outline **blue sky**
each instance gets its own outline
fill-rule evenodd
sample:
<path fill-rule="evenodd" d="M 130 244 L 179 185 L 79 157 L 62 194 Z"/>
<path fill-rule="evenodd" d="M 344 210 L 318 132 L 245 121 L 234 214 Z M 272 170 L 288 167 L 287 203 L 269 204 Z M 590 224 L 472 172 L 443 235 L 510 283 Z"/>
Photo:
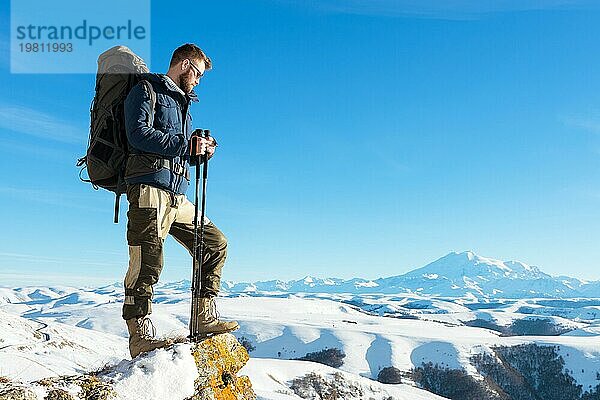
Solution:
<path fill-rule="evenodd" d="M 472 250 L 487 257 L 527 262 L 555 275 L 563 274 L 599 280 L 600 174 L 600 23 L 600 9 L 592 1 L 422 1 L 325 1 L 268 0 L 189 3 L 173 10 L 171 2 L 152 2 L 151 65 L 154 72 L 165 72 L 173 49 L 184 42 L 197 42 L 213 60 L 214 66 L 196 90 L 202 100 L 191 109 L 196 127 L 210 128 L 221 144 L 209 170 L 208 215 L 228 235 L 231 253 L 222 278 L 240 281 L 301 278 L 305 275 L 372 278 L 402 274 L 452 251 Z M 0 189 L 0 285 L 43 283 L 94 284 L 121 280 L 127 266 L 124 209 L 120 225 L 112 224 L 112 196 L 79 182 L 75 161 L 85 150 L 94 80 L 93 74 L 10 74 L 8 6 L 3 2 L 0 17 L 0 159 L 2 174 Z M 189 279 L 191 260 L 171 239 L 166 244 L 163 280 Z"/>

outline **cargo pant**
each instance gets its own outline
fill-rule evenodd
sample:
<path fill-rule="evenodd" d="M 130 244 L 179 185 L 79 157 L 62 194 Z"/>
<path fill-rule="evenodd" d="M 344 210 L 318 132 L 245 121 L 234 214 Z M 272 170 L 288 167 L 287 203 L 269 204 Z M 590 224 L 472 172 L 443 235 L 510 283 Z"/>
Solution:
<path fill-rule="evenodd" d="M 157 283 L 163 266 L 163 245 L 167 234 L 171 235 L 189 251 L 191 255 L 194 242 L 193 222 L 195 209 L 193 204 L 183 195 L 174 195 L 167 191 L 143 184 L 137 184 L 127 187 L 127 198 L 129 203 L 127 231 L 127 239 L 129 247 L 129 267 L 124 281 L 125 297 L 122 316 L 126 319 L 144 316 L 151 313 L 151 303 L 153 295 L 153 285 Z M 221 273 L 227 254 L 227 241 L 222 232 L 205 217 L 204 238 L 198 249 L 202 244 L 204 259 L 201 276 L 201 297 L 217 296 L 220 288 Z"/>

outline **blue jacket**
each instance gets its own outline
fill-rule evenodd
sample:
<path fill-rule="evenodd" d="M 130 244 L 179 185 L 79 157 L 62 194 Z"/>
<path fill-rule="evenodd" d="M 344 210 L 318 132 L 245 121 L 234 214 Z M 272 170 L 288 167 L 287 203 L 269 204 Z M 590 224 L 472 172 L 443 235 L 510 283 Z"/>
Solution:
<path fill-rule="evenodd" d="M 189 111 L 190 101 L 198 101 L 195 93 L 185 94 L 165 75 L 149 74 L 145 78 L 152 86 L 156 95 L 156 101 L 154 109 L 154 115 L 151 115 L 151 97 L 142 81 L 133 87 L 126 98 L 124 106 L 125 124 L 130 153 L 125 174 L 125 180 L 128 185 L 142 183 L 157 187 L 176 194 L 185 194 L 189 183 L 189 142 L 192 131 L 192 119 Z M 182 115 L 186 116 L 184 121 Z"/>

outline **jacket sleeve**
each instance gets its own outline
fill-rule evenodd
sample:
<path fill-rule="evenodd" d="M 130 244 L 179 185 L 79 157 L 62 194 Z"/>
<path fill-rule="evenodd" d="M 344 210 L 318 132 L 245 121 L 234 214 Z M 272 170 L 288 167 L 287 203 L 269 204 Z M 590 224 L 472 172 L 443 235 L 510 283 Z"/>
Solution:
<path fill-rule="evenodd" d="M 152 123 L 154 116 L 150 115 L 151 111 L 151 99 L 149 94 L 142 83 L 139 83 L 131 89 L 125 101 L 124 107 L 125 125 L 127 138 L 131 146 L 140 151 L 162 155 L 168 157 L 180 156 L 185 154 L 188 146 L 188 144 L 183 133 L 169 134 L 153 128 Z"/>

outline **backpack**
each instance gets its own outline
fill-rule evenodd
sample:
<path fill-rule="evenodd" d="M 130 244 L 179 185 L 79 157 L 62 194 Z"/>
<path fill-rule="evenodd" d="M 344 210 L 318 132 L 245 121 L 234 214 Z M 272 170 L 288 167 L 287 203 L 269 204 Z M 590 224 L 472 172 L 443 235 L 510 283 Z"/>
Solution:
<path fill-rule="evenodd" d="M 98 68 L 96 78 L 95 92 L 90 111 L 90 129 L 88 145 L 86 155 L 78 160 L 77 166 L 81 167 L 80 174 L 80 179 L 85 182 L 91 183 L 94 189 L 100 187 L 115 193 L 115 207 L 114 222 L 118 223 L 119 204 L 121 194 L 125 193 L 126 187 L 124 176 L 128 153 L 128 146 L 125 128 L 124 103 L 129 92 L 138 82 L 143 82 L 151 98 L 151 115 L 153 115 L 156 99 L 156 94 L 147 78 L 149 70 L 144 61 L 127 47 L 123 46 L 116 46 L 101 54 L 98 59 Z M 82 174 L 86 167 L 89 179 L 83 179 Z"/>

